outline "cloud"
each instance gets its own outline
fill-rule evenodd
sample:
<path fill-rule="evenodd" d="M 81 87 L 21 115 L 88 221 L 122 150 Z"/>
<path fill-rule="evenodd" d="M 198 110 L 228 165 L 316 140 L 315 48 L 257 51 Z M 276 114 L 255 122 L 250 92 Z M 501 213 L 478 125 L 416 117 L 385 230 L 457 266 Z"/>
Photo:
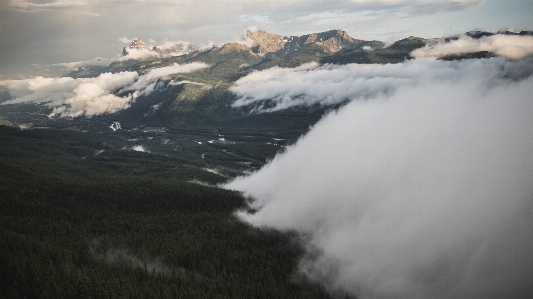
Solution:
<path fill-rule="evenodd" d="M 157 79 L 175 73 L 185 73 L 207 67 L 203 62 L 181 65 L 176 64 L 166 67 L 155 69 L 141 76 L 136 72 L 104 73 L 95 78 L 82 78 L 74 79 L 69 77 L 57 78 L 51 78 L 37 77 L 32 79 L 0 81 L 0 86 L 6 86 L 14 99 L 3 102 L 2 105 L 26 103 L 41 103 L 54 108 L 49 117 L 78 117 L 84 115 L 88 117 L 109 113 L 114 113 L 129 107 L 132 101 L 138 96 L 150 94 L 156 87 Z M 114 93 L 129 93 L 125 96 L 119 96 Z"/>
<path fill-rule="evenodd" d="M 533 36 L 520 36 L 497 34 L 498 35 L 484 36 L 478 39 L 474 39 L 468 36 L 462 36 L 458 39 L 443 43 L 439 43 L 434 45 L 426 45 L 425 47 L 415 50 L 410 54 L 414 57 L 429 57 L 431 56 L 440 57 L 457 54 L 473 53 L 483 51 L 492 52 L 499 56 L 503 56 L 512 59 L 522 59 L 533 54 Z"/>
<path fill-rule="evenodd" d="M 107 58 L 98 57 L 88 60 L 69 62 L 52 64 L 47 66 L 53 67 L 57 67 L 63 70 L 72 70 L 82 66 L 89 65 L 103 66 L 107 66 L 113 62 L 117 61 L 117 59 L 115 58 Z"/>
<path fill-rule="evenodd" d="M 413 60 L 400 64 L 371 65 L 353 64 L 341 66 L 333 65 L 320 66 L 315 63 L 305 64 L 296 68 L 273 68 L 261 71 L 256 71 L 238 80 L 231 89 L 240 98 L 233 103 L 233 107 L 250 107 L 257 112 L 268 112 L 281 110 L 296 106 L 333 105 L 356 99 L 363 99 L 380 95 L 387 95 L 404 86 L 414 86 L 424 81 L 438 79 L 454 82 L 464 79 L 476 72 L 478 68 L 486 69 L 486 76 L 497 76 L 499 68 L 511 67 L 516 68 L 527 62 L 512 64 L 505 59 L 494 59 L 490 64 L 480 60 L 475 60 L 468 63 L 443 62 L 430 58 Z M 529 72 L 530 68 L 525 68 L 524 72 Z"/>
<path fill-rule="evenodd" d="M 146 152 L 150 153 L 150 151 L 146 149 L 143 145 L 136 145 L 132 147 L 132 150 L 142 152 Z"/>
<path fill-rule="evenodd" d="M 118 61 L 123 61 L 132 59 L 134 60 L 138 60 L 154 58 L 154 57 L 157 58 L 161 55 L 159 53 L 146 48 L 136 49 L 129 49 L 128 47 L 127 51 L 127 55 L 123 56 L 118 59 Z"/>
<path fill-rule="evenodd" d="M 251 200 L 250 206 L 256 212 L 240 211 L 236 214 L 243 220 L 257 226 L 299 232 L 307 253 L 299 263 L 299 272 L 337 294 L 345 293 L 362 298 L 528 298 L 532 296 L 533 259 L 531 253 L 533 242 L 533 140 L 531 136 L 533 125 L 533 90 L 532 63 L 527 61 L 510 62 L 500 58 L 472 61 L 449 62 L 428 60 L 407 63 L 394 69 L 397 73 L 395 78 L 411 78 L 433 73 L 427 78 L 397 87 L 396 91 L 387 95 L 377 94 L 366 99 L 353 101 L 339 110 L 328 115 L 312 128 L 310 132 L 259 171 L 230 182 L 225 188 L 240 190 Z M 372 65 L 377 76 L 389 68 L 385 66 Z M 353 86 L 362 83 L 352 80 Z M 291 86 L 295 79 L 285 83 Z"/>
<path fill-rule="evenodd" d="M 92 116 L 107 113 L 112 113 L 127 108 L 134 95 L 132 94 L 124 97 L 120 97 L 111 93 L 126 85 L 132 84 L 138 77 L 137 72 L 122 72 L 116 74 L 104 73 L 95 78 L 83 78 L 75 79 L 67 77 L 61 78 L 47 78 L 39 77 L 31 79 L 4 81 L 0 83 L 9 89 L 10 93 L 15 99 L 4 102 L 3 105 L 9 104 L 26 103 L 30 102 L 37 103 L 45 103 L 51 107 L 55 107 L 50 116 L 60 116 L 75 117 L 83 115 Z"/>
<path fill-rule="evenodd" d="M 171 81 L 170 80 L 169 85 L 176 85 L 189 84 L 202 86 L 206 86 L 206 84 L 192 81 L 184 80 L 180 80 L 182 81 Z"/>
<path fill-rule="evenodd" d="M 78 15 L 83 15 L 85 16 L 98 17 L 102 15 L 98 13 L 88 12 L 77 12 Z"/>
<path fill-rule="evenodd" d="M 152 85 L 155 86 L 155 82 L 157 78 L 167 76 L 172 74 L 181 73 L 187 73 L 202 69 L 208 67 L 209 65 L 199 62 L 195 62 L 193 63 L 180 65 L 176 63 L 170 66 L 160 68 L 152 69 L 146 74 L 142 76 L 134 83 L 129 86 L 125 87 L 124 90 L 135 90 L 140 91 L 148 88 Z"/>
<path fill-rule="evenodd" d="M 186 47 L 191 44 L 190 43 L 185 41 L 176 41 L 164 40 L 162 44 L 157 46 L 158 49 L 162 49 L 163 50 L 175 48 L 177 46 L 181 46 Z"/>
<path fill-rule="evenodd" d="M 120 38 L 118 38 L 119 43 L 120 42 L 126 44 L 130 44 L 132 41 L 136 39 L 137 38 L 134 38 L 130 39 L 124 36 Z"/>
<path fill-rule="evenodd" d="M 198 48 L 196 46 L 188 42 L 182 41 L 169 41 L 167 38 L 162 44 L 156 46 L 157 50 L 156 51 L 152 50 L 153 46 L 149 46 L 149 48 L 132 48 L 126 47 L 125 49 L 127 54 L 123 56 L 118 59 L 119 61 L 123 61 L 132 59 L 136 60 L 149 59 L 154 59 L 166 57 L 171 56 L 179 56 L 190 53 L 196 50 Z M 118 40 L 124 43 L 130 40 L 124 37 Z M 149 40 L 153 41 L 152 39 Z"/>
<path fill-rule="evenodd" d="M 42 10 L 64 8 L 68 8 L 84 6 L 88 5 L 89 2 L 84 0 L 57 0 L 49 2 L 41 3 L 36 3 L 31 1 L 21 0 L 10 0 L 9 5 L 15 9 L 22 11 L 29 11 Z"/>

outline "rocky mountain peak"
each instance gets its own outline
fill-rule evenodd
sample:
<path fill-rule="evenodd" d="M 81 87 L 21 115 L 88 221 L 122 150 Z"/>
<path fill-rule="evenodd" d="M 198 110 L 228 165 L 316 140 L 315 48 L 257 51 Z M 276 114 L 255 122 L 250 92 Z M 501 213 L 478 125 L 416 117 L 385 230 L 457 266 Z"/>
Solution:
<path fill-rule="evenodd" d="M 131 41 L 128 46 L 123 48 L 123 54 L 124 56 L 128 55 L 131 50 L 144 50 L 153 51 L 155 55 L 149 54 L 148 56 L 160 55 L 164 57 L 171 56 L 178 56 L 182 55 L 189 54 L 199 49 L 196 45 L 186 42 L 176 42 L 172 43 L 167 41 L 162 45 L 151 48 L 145 43 L 141 39 L 136 39 Z"/>
<path fill-rule="evenodd" d="M 275 34 L 271 34 L 261 30 L 257 30 L 253 31 L 248 31 L 246 35 L 246 39 L 252 42 L 251 48 L 254 53 L 261 54 L 269 53 L 278 51 L 283 48 L 287 37 L 281 35 Z"/>
<path fill-rule="evenodd" d="M 191 53 L 198 50 L 200 48 L 199 47 L 193 44 L 186 42 L 179 42 L 175 43 L 167 43 L 163 45 L 159 46 L 154 46 L 152 50 L 157 52 L 161 55 L 166 56 L 177 56 Z"/>
<path fill-rule="evenodd" d="M 140 39 L 136 39 L 132 41 L 131 41 L 129 45 L 128 44 L 128 48 L 132 49 L 136 49 L 149 48 L 148 45 L 141 40 Z"/>
<path fill-rule="evenodd" d="M 136 40 L 131 41 L 128 46 L 123 48 L 123 54 L 124 56 L 127 55 L 130 49 L 134 49 L 138 50 L 142 49 L 146 49 L 150 50 L 147 44 L 143 42 L 143 41 L 139 39 L 134 39 Z"/>
<path fill-rule="evenodd" d="M 317 33 L 308 34 L 299 36 L 284 36 L 276 34 L 272 34 L 261 30 L 247 31 L 246 38 L 251 45 L 252 51 L 257 54 L 262 54 L 271 59 L 279 59 L 293 54 L 306 45 L 313 44 L 323 46 L 329 53 L 334 53 L 344 49 L 350 49 L 365 41 L 355 39 L 350 36 L 344 31 L 340 30 L 333 30 Z"/>

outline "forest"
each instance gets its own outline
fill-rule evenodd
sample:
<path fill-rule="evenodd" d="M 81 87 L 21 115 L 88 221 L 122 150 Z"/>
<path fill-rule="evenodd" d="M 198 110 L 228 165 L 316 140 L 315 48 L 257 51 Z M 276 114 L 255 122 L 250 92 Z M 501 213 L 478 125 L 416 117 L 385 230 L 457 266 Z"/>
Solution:
<path fill-rule="evenodd" d="M 121 147 L 123 141 L 113 136 L 64 130 L 35 129 L 30 131 L 0 125 L 0 262 L 0 298 L 329 298 L 327 291 L 306 281 L 296 270 L 299 256 L 304 252 L 295 233 L 254 228 L 239 221 L 233 214 L 236 210 L 245 208 L 245 200 L 238 192 L 192 183 L 196 180 L 213 184 L 223 182 L 226 178 L 180 159 L 162 155 L 139 152 Z"/>

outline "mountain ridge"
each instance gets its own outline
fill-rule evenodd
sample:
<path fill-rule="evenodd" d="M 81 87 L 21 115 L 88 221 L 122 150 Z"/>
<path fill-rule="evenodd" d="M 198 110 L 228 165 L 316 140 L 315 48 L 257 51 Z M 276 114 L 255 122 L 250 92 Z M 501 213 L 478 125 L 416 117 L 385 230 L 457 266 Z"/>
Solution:
<path fill-rule="evenodd" d="M 230 83 L 254 70 L 261 70 L 276 66 L 281 67 L 295 67 L 304 63 L 315 62 L 322 64 L 346 64 L 351 63 L 368 64 L 377 63 L 381 64 L 392 63 L 399 63 L 413 58 L 411 52 L 417 49 L 442 43 L 447 43 L 458 39 L 462 36 L 478 39 L 498 34 L 526 36 L 532 36 L 533 32 L 529 31 L 514 32 L 510 31 L 500 31 L 496 33 L 479 31 L 472 31 L 457 35 L 440 38 L 428 39 L 412 36 L 398 40 L 390 44 L 375 40 L 369 41 L 353 38 L 345 31 L 337 29 L 297 36 L 286 36 L 257 29 L 251 29 L 244 33 L 240 41 L 213 46 L 209 48 L 202 48 L 187 42 L 166 42 L 162 45 L 153 47 L 149 46 L 141 40 L 136 39 L 123 49 L 125 56 L 105 67 L 83 66 L 64 75 L 69 77 L 78 78 L 95 77 L 102 73 L 108 72 L 115 73 L 125 71 L 135 71 L 141 74 L 156 68 L 173 65 L 174 63 L 183 64 L 195 62 L 201 62 L 211 65 L 207 69 L 200 71 L 203 75 L 215 80 L 222 79 L 225 83 Z M 477 59 L 498 56 L 488 51 L 487 53 L 470 53 L 439 58 L 442 59 Z M 148 56 L 141 56 L 144 52 Z"/>
<path fill-rule="evenodd" d="M 351 49 L 364 42 L 363 40 L 355 39 L 350 36 L 347 32 L 339 29 L 315 33 L 307 34 L 299 36 L 284 36 L 276 34 L 271 34 L 261 30 L 248 30 L 246 34 L 247 41 L 251 43 L 252 52 L 259 54 L 264 54 L 266 58 L 274 60 L 284 58 L 293 54 L 305 45 L 313 44 L 323 46 L 329 53 L 335 53 L 341 50 Z"/>

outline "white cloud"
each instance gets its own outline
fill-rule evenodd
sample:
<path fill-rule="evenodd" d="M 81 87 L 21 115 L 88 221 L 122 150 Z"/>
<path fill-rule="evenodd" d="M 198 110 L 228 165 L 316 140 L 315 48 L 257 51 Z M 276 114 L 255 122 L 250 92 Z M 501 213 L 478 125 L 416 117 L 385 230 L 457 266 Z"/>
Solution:
<path fill-rule="evenodd" d="M 39 77 L 31 79 L 19 80 L 0 81 L 0 86 L 6 86 L 14 99 L 2 103 L 2 105 L 25 103 L 43 103 L 54 108 L 49 117 L 74 117 L 85 116 L 89 117 L 107 113 L 113 113 L 128 108 L 133 100 L 138 96 L 150 94 L 156 87 L 157 78 L 176 73 L 185 73 L 207 67 L 204 63 L 193 63 L 184 65 L 175 64 L 170 66 L 152 70 L 148 73 L 140 76 L 137 72 L 104 73 L 95 78 L 82 78 L 74 79 L 69 77 L 57 78 L 49 78 Z M 116 96 L 117 91 L 130 93 L 125 96 Z"/>
<path fill-rule="evenodd" d="M 519 36 L 498 34 L 491 36 L 485 36 L 478 39 L 474 39 L 468 36 L 462 36 L 458 39 L 445 43 L 440 43 L 433 45 L 428 45 L 423 48 L 417 49 L 410 54 L 414 57 L 428 57 L 432 56 L 441 57 L 454 54 L 460 54 L 484 51 L 492 52 L 499 56 L 504 56 L 511 59 L 521 59 L 533 54 L 533 36 Z"/>
<path fill-rule="evenodd" d="M 238 212 L 240 218 L 256 226 L 296 231 L 301 234 L 307 254 L 300 263 L 299 271 L 333 292 L 346 292 L 359 298 L 529 298 L 532 294 L 533 261 L 531 257 L 533 217 L 533 142 L 531 135 L 533 124 L 533 82 L 531 61 L 507 62 L 503 59 L 453 62 L 432 61 L 412 62 L 397 68 L 395 78 L 418 78 L 422 75 L 433 75 L 399 87 L 388 96 L 376 94 L 363 101 L 353 101 L 338 111 L 331 113 L 312 128 L 309 133 L 259 171 L 249 176 L 239 178 L 225 186 L 230 189 L 242 190 L 252 201 L 250 205 L 256 213 Z M 385 66 L 372 65 L 376 77 L 389 68 Z M 366 83 L 351 80 L 354 85 Z M 285 83 L 291 86 L 295 79 Z"/>
<path fill-rule="evenodd" d="M 39 77 L 32 79 L 5 81 L 0 83 L 8 88 L 11 94 L 15 99 L 2 103 L 2 105 L 32 102 L 37 103 L 47 103 L 48 106 L 55 107 L 50 116 L 62 116 L 75 117 L 83 115 L 92 116 L 107 113 L 112 113 L 129 107 L 129 102 L 133 99 L 133 94 L 123 97 L 115 96 L 113 93 L 123 86 L 131 84 L 138 78 L 137 72 L 122 72 L 117 74 L 105 73 L 95 78 L 83 78 L 75 79 L 67 77 L 61 78 L 47 78 Z"/>
<path fill-rule="evenodd" d="M 62 69 L 65 70 L 72 70 L 82 66 L 89 65 L 103 66 L 107 66 L 113 62 L 117 61 L 117 58 L 107 58 L 97 57 L 89 60 L 70 62 L 63 63 L 59 63 L 48 65 L 52 67 L 57 67 Z"/>
<path fill-rule="evenodd" d="M 123 61 L 132 59 L 136 60 L 149 59 L 155 59 L 163 57 L 174 56 L 179 56 L 191 53 L 195 48 L 195 46 L 188 42 L 182 41 L 174 41 L 164 40 L 162 44 L 156 46 L 158 50 L 169 50 L 169 52 L 163 53 L 156 51 L 152 50 L 153 46 L 149 46 L 149 48 L 144 48 L 138 49 L 126 47 L 126 54 L 118 59 L 119 61 Z M 118 41 L 125 42 L 129 40 L 126 38 L 120 38 Z M 151 42 L 156 42 L 151 39 L 150 38 Z"/>
<path fill-rule="evenodd" d="M 187 73 L 198 70 L 208 67 L 208 65 L 204 63 L 198 62 L 193 63 L 180 65 L 176 63 L 170 66 L 160 68 L 152 69 L 146 74 L 142 76 L 133 84 L 124 88 L 124 90 L 136 90 L 140 91 L 146 88 L 151 84 L 155 83 L 156 79 L 160 77 L 164 77 L 172 74 L 181 73 Z"/>
<path fill-rule="evenodd" d="M 28 11 L 48 9 L 67 8 L 85 6 L 90 2 L 85 0 L 57 0 L 49 2 L 41 3 L 37 3 L 32 1 L 20 0 L 11 0 L 9 3 L 10 6 L 16 9 L 23 11 Z"/>
<path fill-rule="evenodd" d="M 98 13 L 88 12 L 77 12 L 78 15 L 89 16 L 94 17 L 98 17 L 102 15 Z"/>
<path fill-rule="evenodd" d="M 129 49 L 128 47 L 127 51 L 127 55 L 123 56 L 118 59 L 120 61 L 131 60 L 129 59 L 138 60 L 154 58 L 156 58 L 160 56 L 158 52 L 153 51 L 149 49 L 144 48 L 138 49 Z"/>
<path fill-rule="evenodd" d="M 180 81 L 171 81 L 170 80 L 169 85 L 175 85 L 190 84 L 195 85 L 204 86 L 207 84 L 192 81 L 184 80 Z"/>
<path fill-rule="evenodd" d="M 132 150 L 142 152 L 146 152 L 150 153 L 150 151 L 146 149 L 143 145 L 136 145 L 132 147 Z"/>
<path fill-rule="evenodd" d="M 492 59 L 493 63 L 486 63 L 481 60 L 475 60 L 468 63 L 442 62 L 433 58 L 413 60 L 400 64 L 371 65 L 355 64 L 339 66 L 335 65 L 318 66 L 316 63 L 306 64 L 296 68 L 274 68 L 254 72 L 238 80 L 231 89 L 240 98 L 232 104 L 236 107 L 248 106 L 259 112 L 265 112 L 281 110 L 296 106 L 333 105 L 356 99 L 363 99 L 382 94 L 391 94 L 400 87 L 407 86 L 413 86 L 427 80 L 440 79 L 456 82 L 466 78 L 473 72 L 477 72 L 477 68 L 487 68 L 486 76 L 491 76 L 497 73 L 497 69 L 511 66 L 516 68 L 525 62 L 511 64 L 504 58 Z M 525 72 L 530 71 L 526 67 Z"/>
<path fill-rule="evenodd" d="M 118 38 L 119 43 L 120 42 L 126 44 L 130 44 L 132 41 L 136 39 L 137 38 L 134 38 L 130 39 L 124 36 L 120 38 Z"/>
<path fill-rule="evenodd" d="M 210 41 L 206 44 L 202 44 L 199 46 L 199 50 L 202 51 L 206 51 L 210 49 L 211 49 L 216 46 L 214 42 L 212 41 Z"/>

